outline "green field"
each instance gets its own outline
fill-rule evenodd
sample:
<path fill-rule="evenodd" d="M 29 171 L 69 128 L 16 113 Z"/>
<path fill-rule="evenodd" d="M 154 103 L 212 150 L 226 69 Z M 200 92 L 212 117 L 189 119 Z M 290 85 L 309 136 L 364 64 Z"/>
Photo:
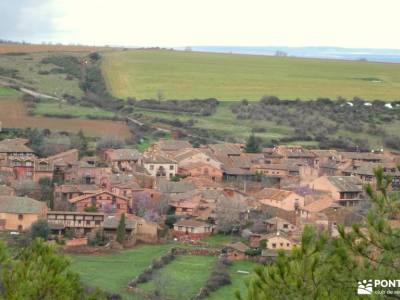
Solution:
<path fill-rule="evenodd" d="M 16 90 L 9 88 L 0 86 L 0 96 L 14 96 L 18 95 L 18 92 Z"/>
<path fill-rule="evenodd" d="M 128 282 L 137 276 L 155 259 L 161 256 L 174 246 L 170 245 L 143 245 L 135 248 L 117 253 L 104 255 L 73 255 L 71 269 L 76 272 L 81 276 L 83 282 L 90 286 L 96 286 L 106 291 L 121 294 L 125 300 L 133 299 L 136 300 L 144 300 L 140 296 L 126 290 Z M 218 257 L 182 255 L 176 257 L 174 261 L 162 268 L 159 272 L 155 274 L 152 280 L 146 283 L 137 286 L 144 290 L 151 291 L 158 287 L 162 294 L 165 298 L 177 300 L 188 299 L 199 291 L 208 278 L 212 271 Z M 251 272 L 256 264 L 245 261 L 234 261 L 227 269 L 231 277 L 232 284 L 221 288 L 210 295 L 207 299 L 213 300 L 222 299 L 233 299 L 235 290 L 243 291 L 245 287 L 244 281 L 249 275 L 241 273 L 237 273 L 238 270 Z"/>
<path fill-rule="evenodd" d="M 357 96 L 370 100 L 376 99 L 389 100 L 398 99 L 400 92 L 400 64 L 377 63 L 358 61 L 344 61 L 264 56 L 171 51 L 165 50 L 132 50 L 130 51 L 118 51 L 105 53 L 102 65 L 103 72 L 108 87 L 115 96 L 123 98 L 134 97 L 139 99 L 148 98 L 155 98 L 159 90 L 168 99 L 185 99 L 214 97 L 221 100 L 240 100 L 244 98 L 251 100 L 257 100 L 264 95 L 274 95 L 288 99 L 313 99 L 319 97 L 328 97 L 335 99 L 339 96 L 350 98 Z"/>
<path fill-rule="evenodd" d="M 138 287 L 148 291 L 155 290 L 156 288 L 160 289 L 161 295 L 166 299 L 190 299 L 197 293 L 207 280 L 214 267 L 215 262 L 217 261 L 217 257 L 207 256 L 201 256 L 179 255 L 172 262 L 161 269 L 150 282 L 139 285 Z"/>
<path fill-rule="evenodd" d="M 64 115 L 66 114 L 71 116 L 84 118 L 89 115 L 99 117 L 112 117 L 115 115 L 113 112 L 107 111 L 97 107 L 88 107 L 76 105 L 72 105 L 62 102 L 48 100 L 50 101 L 43 101 L 37 104 L 34 110 L 35 115 L 44 115 L 48 114 L 55 115 Z"/>
<path fill-rule="evenodd" d="M 161 256 L 169 250 L 173 246 L 169 245 L 158 245 L 156 246 L 144 245 L 118 253 L 105 255 L 78 255 L 72 256 L 72 269 L 81 275 L 83 282 L 91 286 L 96 286 L 106 291 L 118 293 L 123 295 L 125 299 L 136 299 L 127 290 L 128 283 L 142 272 L 146 267 L 150 265 L 151 261 Z"/>
<path fill-rule="evenodd" d="M 224 286 L 219 289 L 211 294 L 207 299 L 209 300 L 230 299 L 235 299 L 234 293 L 238 290 L 244 297 L 246 289 L 245 282 L 251 275 L 243 273 L 238 273 L 238 271 L 252 272 L 256 264 L 252 262 L 246 261 L 234 261 L 231 266 L 228 266 L 228 271 L 230 275 L 232 281 L 231 285 Z"/>

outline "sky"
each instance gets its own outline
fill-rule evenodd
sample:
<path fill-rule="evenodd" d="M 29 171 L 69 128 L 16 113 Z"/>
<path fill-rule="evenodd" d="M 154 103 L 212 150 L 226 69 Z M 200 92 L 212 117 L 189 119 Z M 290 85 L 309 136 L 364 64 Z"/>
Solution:
<path fill-rule="evenodd" d="M 385 48 L 400 49 L 399 24 L 398 13 L 400 9 L 400 0 L 214 0 L 26 0 L 0 0 L 0 39 L 23 40 L 36 43 L 47 42 L 71 44 L 175 47 L 205 45 L 248 46 L 330 46 L 364 48 Z"/>

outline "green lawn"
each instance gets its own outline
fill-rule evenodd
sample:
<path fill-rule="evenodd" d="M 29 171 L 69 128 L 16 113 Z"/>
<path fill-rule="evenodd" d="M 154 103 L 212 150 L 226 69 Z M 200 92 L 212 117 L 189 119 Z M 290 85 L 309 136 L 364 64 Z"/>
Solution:
<path fill-rule="evenodd" d="M 246 290 L 245 281 L 251 276 L 248 274 L 239 273 L 236 271 L 245 271 L 249 272 L 253 271 L 253 270 L 256 265 L 255 263 L 247 261 L 234 261 L 232 265 L 228 267 L 228 271 L 231 277 L 231 281 L 232 281 L 231 285 L 224 286 L 214 292 L 206 299 L 210 300 L 231 299 L 235 299 L 234 295 L 235 291 L 240 291 L 243 296 Z"/>
<path fill-rule="evenodd" d="M 4 87 L 0 86 L 0 96 L 14 96 L 19 94 L 16 90 L 6 87 Z"/>
<path fill-rule="evenodd" d="M 165 298 L 178 300 L 185 299 L 189 299 L 197 293 L 207 280 L 214 267 L 217 257 L 205 256 L 199 256 L 181 255 L 176 257 L 176 259 L 161 269 L 157 275 L 155 275 L 154 279 L 144 284 L 139 285 L 139 288 L 147 290 L 153 290 L 157 287 L 161 289 L 161 293 Z"/>
<path fill-rule="evenodd" d="M 159 90 L 169 99 L 183 99 L 215 97 L 221 100 L 240 100 L 244 98 L 251 100 L 257 100 L 264 95 L 274 95 L 288 99 L 313 99 L 319 97 L 329 97 L 335 99 L 339 96 L 350 98 L 357 96 L 370 100 L 376 99 L 389 100 L 397 99 L 400 92 L 400 64 L 379 63 L 356 61 L 345 61 L 249 55 L 170 51 L 166 50 L 132 50 L 128 51 L 117 51 L 105 53 L 102 68 L 108 87 L 115 96 L 124 98 L 135 97 L 139 99 L 156 97 Z M 374 77 L 378 80 L 367 80 Z"/>
<path fill-rule="evenodd" d="M 136 299 L 134 296 L 127 292 L 126 288 L 128 283 L 137 276 L 150 264 L 152 260 L 161 256 L 169 250 L 173 246 L 168 245 L 142 245 L 130 250 L 126 250 L 119 253 L 104 255 L 76 255 L 71 257 L 72 261 L 72 269 L 81 275 L 82 281 L 91 286 L 97 286 L 102 289 L 111 292 L 122 294 L 125 299 Z"/>
<path fill-rule="evenodd" d="M 65 103 L 61 103 L 57 101 L 44 101 L 37 104 L 34 113 L 38 115 L 52 114 L 53 115 L 60 115 L 67 114 L 76 117 L 80 117 L 84 118 L 88 115 L 100 117 L 112 117 L 115 115 L 113 112 L 107 111 L 97 107 L 88 107 L 76 105 L 72 105 Z"/>
<path fill-rule="evenodd" d="M 207 243 L 211 246 L 215 247 L 219 247 L 224 245 L 232 241 L 233 240 L 235 240 L 235 237 L 232 238 L 232 236 L 228 234 L 229 235 L 220 234 L 217 234 L 209 236 L 202 238 L 201 241 Z"/>

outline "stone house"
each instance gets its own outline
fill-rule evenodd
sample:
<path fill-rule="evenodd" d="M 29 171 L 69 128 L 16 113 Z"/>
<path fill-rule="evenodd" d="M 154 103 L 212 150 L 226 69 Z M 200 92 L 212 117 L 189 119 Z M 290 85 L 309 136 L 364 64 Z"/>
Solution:
<path fill-rule="evenodd" d="M 73 229 L 76 236 L 81 237 L 94 230 L 102 227 L 105 217 L 104 213 L 90 212 L 84 212 L 62 211 L 47 211 L 47 220 L 52 231 L 54 233 L 59 235 L 65 233 L 65 229 Z"/>
<path fill-rule="evenodd" d="M 213 226 L 205 222 L 199 221 L 192 219 L 183 219 L 176 222 L 173 226 L 173 235 L 179 238 L 199 239 L 212 234 L 214 229 Z"/>
<path fill-rule="evenodd" d="M 260 191 L 253 196 L 259 201 L 260 205 L 264 205 L 276 207 L 284 210 L 291 211 L 295 211 L 304 206 L 304 197 L 292 191 L 283 190 L 271 188 L 265 188 Z"/>
<path fill-rule="evenodd" d="M 296 243 L 287 235 L 285 233 L 281 232 L 277 232 L 271 233 L 264 236 L 261 238 L 266 240 L 266 247 L 267 249 L 276 250 L 291 250 Z"/>
<path fill-rule="evenodd" d="M 118 172 L 129 172 L 134 170 L 136 164 L 139 160 L 141 158 L 141 154 L 135 149 L 109 149 L 104 152 L 105 161 L 110 165 L 112 169 Z"/>
<path fill-rule="evenodd" d="M 286 233 L 293 232 L 297 230 L 298 230 L 297 226 L 282 218 L 277 217 L 273 217 L 264 221 L 266 228 L 267 232 L 272 232 L 281 231 Z"/>
<path fill-rule="evenodd" d="M 223 250 L 226 254 L 228 259 L 232 261 L 237 260 L 242 260 L 246 259 L 246 251 L 251 248 L 249 247 L 245 244 L 241 242 L 233 242 L 224 245 L 224 250 Z"/>
<path fill-rule="evenodd" d="M 45 203 L 40 201 L 35 200 L 27 197 L 5 196 L 0 196 L 0 230 L 22 231 L 29 229 L 32 224 L 39 219 L 46 218 L 47 207 Z"/>
<path fill-rule="evenodd" d="M 179 174 L 187 176 L 198 177 L 210 178 L 213 181 L 219 181 L 223 178 L 223 173 L 221 169 L 210 164 L 205 163 L 201 162 L 192 162 L 194 163 L 190 163 L 180 164 L 179 169 Z"/>
<path fill-rule="evenodd" d="M 152 154 L 144 157 L 142 162 L 144 167 L 150 175 L 154 177 L 158 177 L 170 179 L 175 176 L 178 172 L 178 163 L 174 160 L 158 154 Z"/>
<path fill-rule="evenodd" d="M 346 206 L 357 206 L 360 202 L 364 200 L 362 184 L 361 180 L 359 178 L 352 176 L 323 176 L 316 179 L 310 183 L 309 187 L 316 190 L 325 191 L 331 193 L 333 200 L 341 205 Z"/>
<path fill-rule="evenodd" d="M 79 196 L 68 200 L 74 210 L 79 212 L 83 212 L 93 207 L 96 207 L 97 211 L 100 212 L 117 214 L 126 213 L 128 212 L 128 207 L 129 199 L 125 197 L 114 194 L 108 191 L 103 190 L 97 193 Z"/>

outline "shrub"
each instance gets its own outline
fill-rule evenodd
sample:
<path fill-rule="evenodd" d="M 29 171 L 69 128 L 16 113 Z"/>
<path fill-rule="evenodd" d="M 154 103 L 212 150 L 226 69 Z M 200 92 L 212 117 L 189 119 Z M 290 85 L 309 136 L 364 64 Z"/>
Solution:
<path fill-rule="evenodd" d="M 35 221 L 32 225 L 30 231 L 30 235 L 33 240 L 37 238 L 41 238 L 45 240 L 47 240 L 50 233 L 50 228 L 46 220 L 43 220 L 42 219 Z"/>
<path fill-rule="evenodd" d="M 246 255 L 249 256 L 257 256 L 261 254 L 261 249 L 247 249 L 245 252 Z"/>

